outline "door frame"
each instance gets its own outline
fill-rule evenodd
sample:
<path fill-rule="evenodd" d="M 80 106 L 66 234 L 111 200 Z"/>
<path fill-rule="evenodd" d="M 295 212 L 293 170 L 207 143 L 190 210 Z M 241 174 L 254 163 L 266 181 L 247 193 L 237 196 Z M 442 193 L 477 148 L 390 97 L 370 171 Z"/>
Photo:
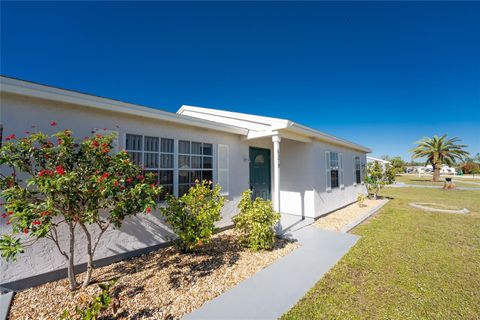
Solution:
<path fill-rule="evenodd" d="M 271 160 L 272 162 L 271 155 L 271 149 L 251 146 L 249 146 L 249 188 L 252 189 L 252 185 L 251 181 L 252 175 L 252 167 L 251 150 L 259 150 L 268 152 L 268 181 L 268 193 L 269 197 L 268 201 L 272 199 L 272 180 L 271 182 L 272 174 L 272 165 Z"/>

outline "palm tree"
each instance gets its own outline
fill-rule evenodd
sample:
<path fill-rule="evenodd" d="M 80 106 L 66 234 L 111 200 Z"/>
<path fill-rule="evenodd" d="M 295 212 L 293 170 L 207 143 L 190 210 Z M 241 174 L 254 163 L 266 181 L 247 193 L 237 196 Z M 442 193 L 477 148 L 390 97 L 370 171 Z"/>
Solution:
<path fill-rule="evenodd" d="M 445 134 L 439 138 L 436 134 L 433 138 L 424 137 L 423 139 L 417 142 L 417 146 L 410 151 L 413 153 L 413 158 L 426 158 L 426 165 L 430 163 L 433 167 L 434 171 L 433 177 L 433 181 L 439 181 L 440 171 L 442 164 L 452 165 L 455 161 L 455 159 L 461 160 L 466 156 L 470 154 L 466 151 L 462 150 L 468 146 L 461 144 L 455 144 L 461 140 L 459 138 L 455 137 L 451 139 L 447 139 L 447 135 Z"/>

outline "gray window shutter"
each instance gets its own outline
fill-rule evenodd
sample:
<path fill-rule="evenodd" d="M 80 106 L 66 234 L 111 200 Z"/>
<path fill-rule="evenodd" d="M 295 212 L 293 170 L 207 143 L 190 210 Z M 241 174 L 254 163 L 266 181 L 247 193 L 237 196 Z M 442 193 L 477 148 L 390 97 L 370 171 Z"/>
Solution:
<path fill-rule="evenodd" d="M 326 185 L 326 191 L 331 191 L 331 176 L 330 157 L 330 153 L 331 152 L 327 151 L 325 153 L 325 159 Z"/>
<path fill-rule="evenodd" d="M 229 146 L 227 145 L 219 144 L 217 150 L 218 150 L 217 159 L 217 165 L 218 169 L 217 178 L 217 183 L 221 188 L 221 195 L 225 196 L 229 195 Z"/>
<path fill-rule="evenodd" d="M 353 186 L 356 186 L 357 185 L 356 180 L 356 156 L 354 156 L 352 157 L 353 163 Z"/>
<path fill-rule="evenodd" d="M 339 153 L 339 180 L 340 188 L 344 188 L 344 178 L 343 161 L 343 154 L 341 153 Z"/>

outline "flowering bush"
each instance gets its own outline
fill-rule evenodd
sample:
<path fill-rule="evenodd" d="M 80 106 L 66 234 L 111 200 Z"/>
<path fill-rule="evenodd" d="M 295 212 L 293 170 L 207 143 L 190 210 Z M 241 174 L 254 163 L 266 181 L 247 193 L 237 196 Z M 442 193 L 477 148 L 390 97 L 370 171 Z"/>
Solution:
<path fill-rule="evenodd" d="M 242 198 L 238 206 L 240 211 L 239 214 L 233 217 L 236 233 L 239 234 L 241 242 L 248 247 L 255 251 L 262 249 L 271 249 L 275 241 L 275 232 L 274 227 L 280 219 L 280 214 L 275 212 L 270 201 L 258 198 L 252 201 L 251 198 L 252 190 L 245 190 L 242 195 Z"/>
<path fill-rule="evenodd" d="M 8 136 L 5 144 L 0 150 L 0 164 L 10 168 L 10 174 L 2 172 L 0 176 L 0 189 L 6 213 L 2 215 L 12 227 L 13 235 L 8 235 L 4 234 L 0 240 L 1 256 L 8 260 L 15 259 L 17 254 L 23 252 L 25 246 L 31 245 L 40 238 L 47 238 L 54 242 L 61 255 L 68 261 L 68 273 L 71 291 L 77 288 L 74 269 L 75 247 L 75 229 L 79 228 L 85 233 L 87 249 L 87 273 L 83 283 L 84 288 L 89 284 L 93 267 L 93 258 L 101 237 L 110 226 L 119 228 L 126 216 L 134 215 L 140 212 L 150 212 L 156 205 L 155 200 L 160 191 L 159 187 L 149 183 L 150 176 L 144 177 L 138 167 L 131 162 L 126 152 L 112 153 L 114 135 L 103 136 L 98 134 L 78 142 L 73 138 L 71 130 L 64 130 L 50 136 L 43 133 L 28 133 L 26 137 L 19 139 L 13 135 Z M 60 233 L 68 230 L 68 244 L 62 243 Z M 24 237 L 16 238 L 14 234 L 23 233 Z M 92 231 L 98 229 L 94 239 Z"/>
<path fill-rule="evenodd" d="M 211 182 L 203 181 L 200 184 L 197 180 L 195 186 L 190 188 L 188 192 L 178 198 L 171 195 L 167 196 L 166 201 L 166 207 L 161 210 L 166 220 L 178 237 L 176 244 L 180 251 L 185 253 L 191 251 L 198 245 L 209 241 L 215 229 L 215 223 L 221 219 L 220 212 L 225 200 L 220 194 L 220 186 L 211 187 Z"/>

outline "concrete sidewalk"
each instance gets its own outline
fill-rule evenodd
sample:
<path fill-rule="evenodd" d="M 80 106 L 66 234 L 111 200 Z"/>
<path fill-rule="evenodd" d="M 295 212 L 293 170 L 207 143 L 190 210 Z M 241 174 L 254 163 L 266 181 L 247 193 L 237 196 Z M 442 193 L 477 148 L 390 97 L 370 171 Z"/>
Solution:
<path fill-rule="evenodd" d="M 318 280 L 346 254 L 351 247 L 355 244 L 359 237 L 354 235 L 324 230 L 310 226 L 306 226 L 283 235 L 299 240 L 301 247 L 267 267 L 211 301 L 207 302 L 200 308 L 184 317 L 184 319 L 276 319 L 293 307 Z"/>
<path fill-rule="evenodd" d="M 389 185 L 386 187 L 397 188 L 411 187 L 420 188 L 426 188 L 437 189 L 441 189 L 443 188 L 442 186 L 428 185 L 424 185 L 408 184 L 401 182 L 396 182 L 395 184 Z M 479 189 L 480 191 L 480 187 L 456 187 L 455 190 L 478 191 Z"/>

